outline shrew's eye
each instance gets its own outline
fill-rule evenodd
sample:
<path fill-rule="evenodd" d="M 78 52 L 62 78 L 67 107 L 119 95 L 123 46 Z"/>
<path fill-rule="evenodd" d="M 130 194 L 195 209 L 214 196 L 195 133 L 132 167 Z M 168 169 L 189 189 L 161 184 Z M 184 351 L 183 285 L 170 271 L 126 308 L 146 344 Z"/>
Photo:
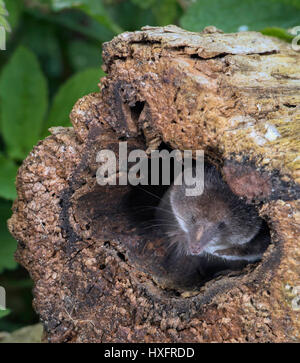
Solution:
<path fill-rule="evenodd" d="M 218 228 L 220 229 L 224 229 L 226 226 L 225 222 L 221 222 L 218 224 Z"/>
<path fill-rule="evenodd" d="M 193 216 L 191 218 L 191 223 L 194 224 L 196 223 L 196 218 L 197 217 Z"/>

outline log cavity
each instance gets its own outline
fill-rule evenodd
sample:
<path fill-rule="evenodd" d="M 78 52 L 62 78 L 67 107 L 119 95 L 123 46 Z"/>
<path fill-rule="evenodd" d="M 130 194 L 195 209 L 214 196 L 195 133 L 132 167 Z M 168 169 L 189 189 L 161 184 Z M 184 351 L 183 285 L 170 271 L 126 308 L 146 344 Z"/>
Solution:
<path fill-rule="evenodd" d="M 232 276 L 243 275 L 254 269 L 258 264 L 238 263 L 232 266 L 232 270 L 228 270 L 225 264 L 208 263 L 206 259 L 201 261 L 198 256 L 178 255 L 170 246 L 160 226 L 160 222 L 155 219 L 155 211 L 162 197 L 167 190 L 169 186 L 163 184 L 161 178 L 158 185 L 114 186 L 102 186 L 97 185 L 93 191 L 83 195 L 77 200 L 75 209 L 76 219 L 85 230 L 88 225 L 88 233 L 96 241 L 111 241 L 110 245 L 106 242 L 105 247 L 111 249 L 122 261 L 134 265 L 139 269 L 151 275 L 159 286 L 176 293 L 183 290 L 196 290 L 210 280 L 219 279 L 222 275 Z M 269 229 L 266 222 L 261 232 L 269 239 Z M 148 167 L 149 185 L 151 178 L 151 163 L 149 159 Z M 174 169 L 171 157 L 171 183 L 174 177 Z M 162 143 L 160 150 L 166 149 L 170 153 L 170 149 Z M 160 176 L 162 175 L 160 162 Z"/>

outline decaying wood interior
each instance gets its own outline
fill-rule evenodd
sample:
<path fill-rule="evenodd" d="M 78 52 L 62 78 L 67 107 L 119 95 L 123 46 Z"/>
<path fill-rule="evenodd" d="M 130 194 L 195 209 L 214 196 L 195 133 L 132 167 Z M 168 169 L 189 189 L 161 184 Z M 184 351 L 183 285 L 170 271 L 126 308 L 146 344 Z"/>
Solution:
<path fill-rule="evenodd" d="M 160 28 L 147 27 L 133 33 L 123 33 L 104 45 L 103 58 L 107 75 L 100 83 L 100 92 L 85 96 L 77 102 L 71 114 L 72 128 L 52 128 L 51 135 L 36 146 L 21 166 L 17 180 L 18 195 L 9 224 L 10 231 L 18 241 L 17 259 L 30 273 L 34 281 L 34 306 L 44 324 L 45 340 L 52 342 L 271 342 L 300 341 L 300 245 L 299 241 L 300 227 L 299 195 L 300 189 L 300 53 L 292 50 L 289 44 L 252 32 L 224 34 L 213 27 L 206 28 L 203 33 L 190 33 L 174 26 Z M 217 166 L 234 192 L 256 206 L 270 228 L 272 241 L 261 262 L 240 272 L 218 277 L 203 284 L 192 283 L 192 288 L 184 288 L 168 274 L 162 262 L 165 252 L 160 238 L 140 230 L 129 217 L 126 201 L 131 190 L 129 186 L 99 186 L 96 182 L 96 153 L 104 148 L 118 152 L 118 141 L 127 141 L 129 151 L 137 148 L 147 150 L 157 148 L 163 143 L 174 149 L 204 149 L 209 160 Z"/>

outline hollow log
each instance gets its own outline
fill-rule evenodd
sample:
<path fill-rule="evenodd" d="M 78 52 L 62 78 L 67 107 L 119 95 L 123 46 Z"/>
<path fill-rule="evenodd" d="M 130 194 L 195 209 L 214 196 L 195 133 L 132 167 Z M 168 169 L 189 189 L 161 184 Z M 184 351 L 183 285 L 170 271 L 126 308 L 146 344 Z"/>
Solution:
<path fill-rule="evenodd" d="M 100 92 L 85 96 L 76 103 L 71 114 L 72 128 L 52 128 L 50 136 L 37 145 L 20 167 L 17 179 L 18 195 L 9 224 L 10 231 L 18 241 L 16 259 L 29 271 L 34 283 L 34 307 L 43 322 L 46 340 L 53 342 L 300 342 L 300 207 L 300 54 L 282 41 L 253 32 L 225 34 L 213 27 L 206 28 L 202 33 L 191 33 L 174 26 L 161 27 L 145 27 L 141 31 L 123 33 L 104 45 L 103 56 L 106 77 L 101 80 Z M 271 232 L 271 242 L 261 261 L 236 273 L 219 276 L 199 285 L 194 280 L 192 289 L 180 286 L 180 281 L 172 280 L 161 263 L 165 252 L 160 238 L 140 230 L 129 217 L 126 202 L 131 186 L 99 186 L 96 181 L 96 152 L 105 149 L 114 150 L 118 156 L 120 141 L 128 141 L 128 151 L 135 149 L 149 150 L 157 148 L 163 143 L 174 149 L 204 150 L 209 161 L 217 166 L 233 192 L 255 205 L 261 215 L 267 222 Z"/>

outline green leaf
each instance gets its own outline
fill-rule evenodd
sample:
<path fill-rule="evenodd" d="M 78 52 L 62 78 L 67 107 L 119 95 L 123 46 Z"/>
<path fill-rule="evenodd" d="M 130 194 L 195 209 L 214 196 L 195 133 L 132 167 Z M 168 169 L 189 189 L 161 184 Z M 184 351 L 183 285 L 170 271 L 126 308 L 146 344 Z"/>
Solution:
<path fill-rule="evenodd" d="M 103 71 L 99 68 L 90 68 L 76 74 L 69 79 L 63 84 L 54 98 L 53 104 L 50 111 L 48 119 L 46 123 L 44 131 L 44 135 L 48 135 L 48 128 L 54 126 L 70 126 L 69 115 L 76 101 L 83 96 L 89 93 L 99 91 L 98 85 L 99 81 L 99 78 L 105 75 Z"/>
<path fill-rule="evenodd" d="M 262 34 L 272 36 L 279 38 L 288 42 L 290 42 L 293 40 L 294 36 L 295 35 L 290 34 L 287 30 L 281 28 L 273 27 L 269 27 L 271 28 L 266 28 L 262 30 L 261 31 Z"/>
<path fill-rule="evenodd" d="M 153 7 L 153 12 L 157 20 L 157 23 L 161 26 L 162 26 L 170 24 L 174 24 L 181 13 L 182 12 L 181 8 L 180 8 L 177 0 L 165 0 L 163 1 L 159 1 L 157 2 L 155 7 Z"/>
<path fill-rule="evenodd" d="M 33 51 L 35 55 L 37 55 L 40 62 L 46 75 L 51 81 L 53 77 L 57 78 L 61 76 L 63 72 L 63 61 L 62 56 L 61 49 L 58 38 L 56 34 L 56 29 L 54 25 L 44 21 L 39 21 L 34 18 L 30 17 L 28 20 L 27 16 L 24 20 L 23 25 L 24 28 L 22 36 L 22 44 L 29 47 Z"/>
<path fill-rule="evenodd" d="M 276 0 L 286 4 L 294 6 L 300 8 L 300 0 Z"/>
<path fill-rule="evenodd" d="M 101 52 L 100 45 L 96 45 L 87 41 L 76 40 L 69 43 L 68 49 L 69 61 L 75 71 L 80 71 L 87 68 L 91 67 L 95 67 L 99 66 L 102 62 Z"/>
<path fill-rule="evenodd" d="M 10 314 L 11 311 L 8 309 L 4 310 L 0 310 L 0 319 Z"/>
<path fill-rule="evenodd" d="M 94 40 L 102 42 L 111 40 L 115 33 L 111 31 L 92 18 L 80 11 L 74 10 L 65 11 L 52 13 L 43 13 L 32 8 L 26 8 L 26 13 L 30 14 L 30 16 L 40 20 L 45 23 L 51 23 L 65 28 L 63 29 L 56 28 L 61 32 L 68 29 L 84 35 Z"/>
<path fill-rule="evenodd" d="M 16 28 L 19 22 L 22 12 L 24 4 L 22 0 L 6 0 L 6 7 L 9 14 L 8 19 L 8 20 L 11 25 L 13 29 Z"/>
<path fill-rule="evenodd" d="M 120 34 L 123 30 L 111 19 L 107 13 L 105 8 L 103 5 L 101 0 L 52 0 L 52 6 L 54 10 L 58 11 L 66 8 L 70 8 L 74 7 L 79 9 L 88 15 L 96 20 L 101 24 L 105 26 L 116 34 Z"/>
<path fill-rule="evenodd" d="M 52 0 L 52 7 L 55 11 L 59 11 L 64 9 L 82 5 L 83 4 L 87 2 L 86 0 Z"/>
<path fill-rule="evenodd" d="M 47 93 L 47 85 L 45 77 L 42 73 L 38 62 L 35 56 L 31 51 L 21 45 L 15 52 L 8 63 L 4 68 L 0 77 L 1 127 L 3 138 L 7 147 L 7 151 L 11 158 L 21 160 L 26 156 L 39 139 L 48 102 Z"/>
<path fill-rule="evenodd" d="M 5 17 L 4 17 L 0 15 L 0 26 L 4 27 L 4 29 L 8 32 L 12 31 L 11 30 L 10 24 L 8 22 Z"/>
<path fill-rule="evenodd" d="M 16 195 L 15 181 L 18 168 L 16 164 L 11 160 L 6 158 L 5 157 L 4 155 L 0 154 L 0 197 L 10 200 L 14 200 L 16 198 L 17 194 Z"/>
<path fill-rule="evenodd" d="M 14 259 L 14 253 L 16 249 L 17 242 L 11 235 L 8 230 L 7 225 L 7 219 L 9 219 L 11 214 L 11 203 L 2 200 L 0 203 L 0 274 L 6 269 L 11 270 L 17 268 L 17 263 Z"/>
<path fill-rule="evenodd" d="M 41 3 L 39 4 L 46 6 L 44 5 L 49 5 L 50 6 L 52 2 L 52 0 L 34 0 L 39 3 Z"/>
<path fill-rule="evenodd" d="M 164 1 L 158 0 L 131 0 L 131 3 L 134 4 L 143 10 L 148 10 L 148 13 L 152 12 L 155 17 L 156 23 L 157 25 L 162 26 L 174 23 L 176 23 L 178 18 L 181 14 L 182 10 L 179 4 L 178 0 L 162 0 Z M 156 24 L 150 23 L 152 26 Z"/>
<path fill-rule="evenodd" d="M 0 26 L 3 26 L 6 31 L 11 31 L 11 29 L 10 25 L 6 19 L 5 16 L 9 15 L 5 5 L 4 1 L 0 0 Z"/>
<path fill-rule="evenodd" d="M 227 32 L 236 32 L 240 29 L 251 30 L 260 30 L 269 27 L 275 27 L 288 28 L 299 24 L 300 12 L 297 8 L 292 5 L 276 0 L 197 0 L 189 7 L 186 13 L 181 19 L 181 26 L 188 30 L 195 31 L 201 31 L 205 26 L 213 25 Z"/>
<path fill-rule="evenodd" d="M 140 8 L 144 9 L 148 9 L 150 8 L 157 3 L 157 0 L 131 0 L 132 3 L 139 6 Z M 163 0 L 162 2 L 164 2 Z"/>
<path fill-rule="evenodd" d="M 122 27 L 128 31 L 134 31 L 141 28 L 143 26 L 151 24 L 151 25 L 155 26 L 159 25 L 156 18 L 153 13 L 152 9 L 144 9 L 136 5 L 129 1 L 124 1 L 120 2 L 114 3 L 106 7 L 107 9 L 115 21 Z"/>
<path fill-rule="evenodd" d="M 0 0 L 0 14 L 8 15 L 7 14 L 7 12 L 4 1 L 2 0 Z"/>

